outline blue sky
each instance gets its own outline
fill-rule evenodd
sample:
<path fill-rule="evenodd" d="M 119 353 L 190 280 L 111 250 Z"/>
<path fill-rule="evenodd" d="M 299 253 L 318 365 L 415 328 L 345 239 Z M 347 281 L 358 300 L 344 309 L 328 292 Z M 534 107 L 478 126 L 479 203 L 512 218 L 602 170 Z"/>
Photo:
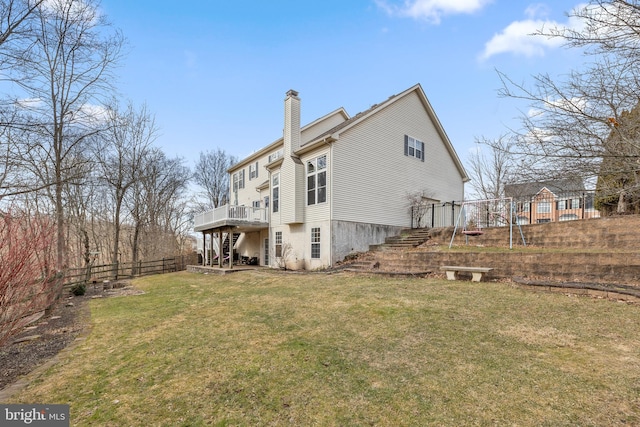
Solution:
<path fill-rule="evenodd" d="M 283 100 L 288 89 L 300 92 L 303 125 L 341 106 L 352 116 L 420 82 L 458 153 L 465 164 L 476 137 L 495 138 L 517 123 L 515 119 L 529 107 L 497 96 L 500 85 L 496 69 L 519 82 L 530 82 L 534 73 L 561 75 L 580 65 L 584 58 L 540 37 L 527 36 L 536 28 L 550 24 L 572 25 L 565 14 L 578 5 L 577 1 L 557 0 L 538 3 L 514 0 L 265 0 L 225 1 L 102 0 L 102 9 L 114 26 L 122 30 L 129 42 L 129 53 L 118 70 L 121 96 L 137 105 L 145 103 L 154 114 L 161 133 L 156 143 L 170 155 L 180 155 L 192 166 L 201 151 L 219 148 L 241 159 L 283 135 Z"/>

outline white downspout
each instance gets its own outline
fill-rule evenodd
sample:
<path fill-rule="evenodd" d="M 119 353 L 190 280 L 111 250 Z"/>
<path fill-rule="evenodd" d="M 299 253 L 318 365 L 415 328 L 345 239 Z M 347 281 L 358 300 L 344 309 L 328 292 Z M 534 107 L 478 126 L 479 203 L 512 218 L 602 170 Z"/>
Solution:
<path fill-rule="evenodd" d="M 334 178 L 333 169 L 334 162 L 333 149 L 333 144 L 326 141 L 330 148 L 330 174 L 329 181 L 330 185 L 329 200 L 329 257 L 329 267 L 333 267 L 333 238 L 332 240 L 333 232 L 333 205 L 334 189 L 333 182 Z"/>

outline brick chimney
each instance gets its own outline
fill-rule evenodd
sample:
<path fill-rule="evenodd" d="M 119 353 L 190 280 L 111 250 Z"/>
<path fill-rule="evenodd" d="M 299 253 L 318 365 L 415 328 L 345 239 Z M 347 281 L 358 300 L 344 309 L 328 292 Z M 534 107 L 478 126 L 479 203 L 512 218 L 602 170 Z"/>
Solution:
<path fill-rule="evenodd" d="M 300 148 L 301 133 L 300 128 L 300 98 L 298 98 L 298 91 L 290 90 L 286 93 L 285 104 L 284 142 L 284 155 L 287 156 L 291 155 Z"/>

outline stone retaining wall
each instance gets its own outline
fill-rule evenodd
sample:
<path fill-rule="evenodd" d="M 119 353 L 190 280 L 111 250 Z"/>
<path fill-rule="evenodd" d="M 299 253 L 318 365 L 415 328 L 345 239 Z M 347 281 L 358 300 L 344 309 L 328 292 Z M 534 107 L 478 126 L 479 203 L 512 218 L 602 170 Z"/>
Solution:
<path fill-rule="evenodd" d="M 514 250 L 508 250 L 509 236 L 507 228 L 485 229 L 482 235 L 465 237 L 461 232 L 455 237 L 454 246 L 476 246 L 479 250 L 462 252 L 429 246 L 407 250 L 374 251 L 373 256 L 381 271 L 438 272 L 441 265 L 489 267 L 495 269 L 486 276 L 487 280 L 513 277 L 538 278 L 560 281 L 591 281 L 601 283 L 619 283 L 640 284 L 640 215 L 626 216 L 521 226 L 527 243 L 527 248 L 523 248 L 518 228 L 514 227 L 513 234 Z M 449 245 L 453 231 L 452 227 L 432 231 L 432 242 L 441 245 Z M 489 248 L 504 248 L 498 250 Z"/>

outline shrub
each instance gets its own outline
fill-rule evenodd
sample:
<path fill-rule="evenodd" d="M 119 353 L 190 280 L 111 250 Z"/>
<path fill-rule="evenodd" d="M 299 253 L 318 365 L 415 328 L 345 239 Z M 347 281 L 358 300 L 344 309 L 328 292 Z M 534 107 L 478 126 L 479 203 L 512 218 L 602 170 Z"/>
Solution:
<path fill-rule="evenodd" d="M 85 294 L 86 292 L 86 285 L 81 283 L 74 285 L 71 289 L 71 293 L 76 296 L 81 296 Z"/>

